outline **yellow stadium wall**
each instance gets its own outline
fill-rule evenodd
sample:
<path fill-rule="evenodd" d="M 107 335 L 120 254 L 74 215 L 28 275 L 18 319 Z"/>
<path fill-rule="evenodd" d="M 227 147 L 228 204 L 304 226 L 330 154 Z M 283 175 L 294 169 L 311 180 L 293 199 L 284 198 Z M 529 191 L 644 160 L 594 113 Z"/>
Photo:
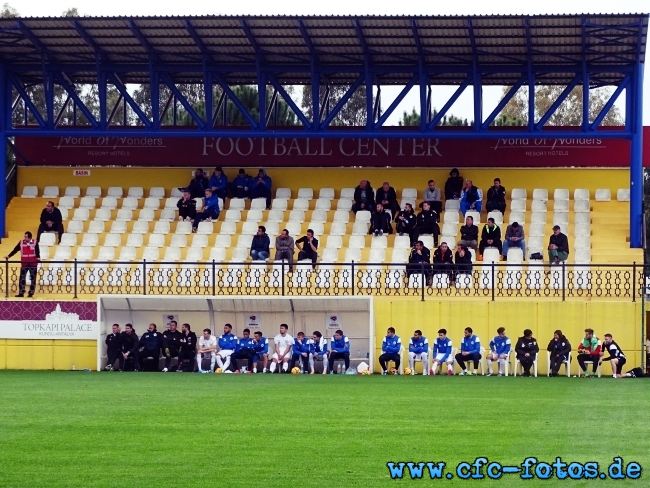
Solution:
<path fill-rule="evenodd" d="M 96 341 L 82 340 L 19 340 L 1 339 L 0 344 L 0 369 L 50 370 L 70 370 L 74 364 L 77 371 L 86 368 L 95 369 L 97 361 L 97 350 Z"/>
<path fill-rule="evenodd" d="M 561 329 L 576 350 L 586 328 L 591 327 L 602 341 L 604 333 L 611 333 L 626 354 L 628 360 L 626 366 L 630 368 L 641 365 L 641 303 L 589 302 L 551 302 L 519 301 L 495 302 L 466 300 L 438 302 L 434 301 L 392 300 L 376 299 L 374 303 L 376 339 L 376 359 L 381 353 L 381 343 L 388 327 L 394 327 L 406 350 L 414 329 L 420 329 L 431 343 L 437 336 L 438 329 L 445 328 L 455 347 L 459 346 L 465 327 L 470 326 L 481 341 L 483 347 L 489 350 L 489 342 L 496 334 L 496 328 L 503 326 L 514 344 L 525 328 L 531 329 L 540 346 L 538 372 L 545 375 L 547 371 L 546 348 L 556 329 Z M 602 375 L 611 374 L 610 364 L 603 364 Z M 571 368 L 572 374 L 577 374 L 578 366 L 574 357 Z M 380 368 L 377 360 L 374 368 Z M 415 369 L 420 372 L 419 362 Z"/>
<path fill-rule="evenodd" d="M 24 186 L 37 186 L 40 195 L 46 185 L 58 185 L 62 190 L 67 186 L 79 186 L 84 190 L 89 186 L 100 186 L 105 193 L 110 186 L 124 187 L 139 186 L 146 188 L 157 186 L 168 188 L 183 186 L 190 181 L 193 169 L 189 168 L 117 168 L 95 167 L 18 167 L 19 194 Z M 443 188 L 450 168 L 415 168 L 411 169 L 381 168 L 268 168 L 268 174 L 272 179 L 274 188 L 287 187 L 295 191 L 302 187 L 320 188 L 331 187 L 336 190 L 356 186 L 361 179 L 368 179 L 376 189 L 386 180 L 395 188 L 415 187 L 422 193 L 429 179 L 434 179 L 439 187 Z M 550 168 L 493 168 L 489 169 L 461 168 L 461 175 L 471 179 L 478 187 L 486 189 L 491 186 L 494 178 L 499 177 L 506 188 L 525 188 L 530 194 L 534 188 L 567 188 L 571 191 L 577 188 L 587 188 L 593 191 L 598 188 L 609 188 L 615 196 L 617 189 L 629 187 L 629 173 L 628 169 Z M 239 168 L 224 168 L 225 173 L 231 182 Z M 90 169 L 90 176 L 73 176 L 74 169 Z M 255 174 L 258 168 L 247 168 L 248 174 Z M 204 168 L 207 172 L 212 172 L 213 168 Z"/>

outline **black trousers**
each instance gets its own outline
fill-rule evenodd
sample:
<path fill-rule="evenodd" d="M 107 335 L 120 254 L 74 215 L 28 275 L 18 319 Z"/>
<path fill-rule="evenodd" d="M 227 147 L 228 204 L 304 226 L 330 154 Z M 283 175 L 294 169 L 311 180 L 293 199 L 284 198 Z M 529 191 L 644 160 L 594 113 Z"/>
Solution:
<path fill-rule="evenodd" d="M 333 371 L 334 363 L 337 360 L 344 360 L 346 372 L 350 365 L 350 353 L 348 352 L 338 353 L 340 352 L 331 352 L 329 356 L 329 371 Z"/>
<path fill-rule="evenodd" d="M 489 246 L 486 240 L 481 240 L 479 244 L 479 254 L 483 256 L 484 250 L 485 248 Z M 492 247 L 496 247 L 500 253 L 498 254 L 502 254 L 502 241 L 500 240 L 493 240 Z"/>
<path fill-rule="evenodd" d="M 58 235 L 58 241 L 60 244 L 61 237 L 64 232 L 63 224 L 62 223 L 58 224 L 55 224 L 51 227 L 49 227 L 45 224 L 40 224 L 37 231 L 37 242 L 39 241 L 42 233 L 47 232 L 56 232 Z"/>
<path fill-rule="evenodd" d="M 551 356 L 551 371 L 553 375 L 557 375 L 560 368 L 565 362 L 567 358 L 565 355 L 554 355 L 556 356 Z"/>
<path fill-rule="evenodd" d="M 293 354 L 292 356 L 291 363 L 291 367 L 292 369 L 295 365 L 296 366 L 300 367 L 300 363 L 302 362 L 302 371 L 307 372 L 309 371 L 309 357 L 301 356 L 303 355 L 299 353 L 297 354 Z"/>
<path fill-rule="evenodd" d="M 185 372 L 194 372 L 194 364 L 196 357 L 196 352 L 193 350 L 189 350 L 181 348 L 178 357 L 179 365 L 177 366 Z"/>
<path fill-rule="evenodd" d="M 138 352 L 137 357 L 138 355 L 138 362 L 141 367 L 144 368 L 144 361 L 148 358 L 153 358 L 154 368 L 155 371 L 158 371 L 159 367 L 160 349 L 154 350 L 150 350 L 144 349 Z"/>
<path fill-rule="evenodd" d="M 463 371 L 466 369 L 465 362 L 473 362 L 474 369 L 478 369 L 479 362 L 482 357 L 480 353 L 474 353 L 463 356 L 462 353 L 458 353 L 455 357 L 456 361 Z"/>
<path fill-rule="evenodd" d="M 196 207 L 191 207 L 187 208 L 180 208 L 179 211 L 179 216 L 183 218 L 188 218 L 188 217 L 193 220 L 196 216 Z"/>
<path fill-rule="evenodd" d="M 413 232 L 414 226 L 411 224 L 407 225 L 402 221 L 398 219 L 397 221 L 396 219 L 396 233 L 401 234 L 409 234 L 409 235 Z"/>
<path fill-rule="evenodd" d="M 438 247 L 438 238 L 440 234 L 440 229 L 438 224 L 420 224 L 416 226 L 411 235 L 411 244 L 413 245 L 418 241 L 421 234 L 433 234 L 434 240 L 434 247 Z"/>
<path fill-rule="evenodd" d="M 19 292 L 22 296 L 25 292 L 26 280 L 27 273 L 29 273 L 31 282 L 30 286 L 29 295 L 33 295 L 35 292 L 36 279 L 37 267 L 26 266 L 22 266 L 20 271 L 19 288 Z"/>
<path fill-rule="evenodd" d="M 387 371 L 387 363 L 392 360 L 395 364 L 395 369 L 399 369 L 401 362 L 401 358 L 399 353 L 384 353 L 378 357 L 382 370 Z"/>
<path fill-rule="evenodd" d="M 530 370 L 535 360 L 536 356 L 537 355 L 533 353 L 529 355 L 531 356 L 526 357 L 525 355 L 521 354 L 517 354 L 517 358 L 521 364 L 524 371 L 524 374 L 530 374 Z"/>
<path fill-rule="evenodd" d="M 599 357 L 588 354 L 579 354 L 577 357 L 578 362 L 582 370 L 585 372 L 587 371 L 587 366 L 584 362 L 593 361 L 592 367 L 592 371 L 595 373 L 598 367 Z"/>
<path fill-rule="evenodd" d="M 622 374 L 622 369 L 625 364 L 626 364 L 626 358 L 618 358 L 618 363 L 616 367 L 616 374 Z"/>
<path fill-rule="evenodd" d="M 134 364 L 134 368 L 135 370 L 139 370 L 140 368 L 138 358 L 138 354 L 131 351 L 129 354 L 128 358 L 132 358 Z M 119 357 L 119 369 L 124 371 L 124 367 L 125 359 L 123 355 L 126 351 L 121 351 Z"/>
<path fill-rule="evenodd" d="M 115 362 L 122 357 L 122 354 L 120 350 L 111 350 L 107 351 L 107 353 L 108 358 L 107 365 L 109 365 L 112 367 L 114 367 Z"/>
<path fill-rule="evenodd" d="M 506 206 L 506 202 L 502 202 L 488 201 L 486 205 L 486 208 L 488 212 L 496 210 L 499 210 L 503 215 L 505 212 Z"/>
<path fill-rule="evenodd" d="M 176 347 L 170 347 L 168 348 L 169 352 L 168 356 L 165 351 L 165 363 L 164 367 L 168 369 L 170 365 L 172 358 L 179 358 L 179 349 Z M 180 358 L 179 361 L 180 363 Z"/>
<path fill-rule="evenodd" d="M 298 254 L 298 260 L 304 260 L 311 259 L 314 269 L 316 264 L 318 256 L 319 255 L 315 252 L 311 251 L 311 252 L 302 250 Z M 308 243 L 304 245 L 308 246 Z"/>
<path fill-rule="evenodd" d="M 231 356 L 231 360 L 229 368 L 232 372 L 240 368 L 237 367 L 237 360 L 239 359 L 243 360 L 247 360 L 247 368 L 252 371 L 253 365 L 254 350 L 247 348 L 245 348 L 235 352 Z"/>

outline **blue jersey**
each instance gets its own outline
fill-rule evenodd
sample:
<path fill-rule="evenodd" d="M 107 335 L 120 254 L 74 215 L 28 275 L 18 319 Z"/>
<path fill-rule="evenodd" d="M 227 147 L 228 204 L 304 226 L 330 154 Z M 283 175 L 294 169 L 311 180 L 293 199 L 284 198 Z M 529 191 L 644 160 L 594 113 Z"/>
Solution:
<path fill-rule="evenodd" d="M 310 346 L 311 353 L 317 356 L 324 356 L 327 354 L 328 348 L 326 339 L 322 336 L 318 342 L 316 342 L 311 339 L 307 342 L 311 345 Z"/>
<path fill-rule="evenodd" d="M 344 334 L 340 339 L 336 340 L 333 336 L 330 341 L 330 347 L 333 352 L 340 353 L 349 353 L 350 346 L 348 338 Z"/>
<path fill-rule="evenodd" d="M 480 344 L 480 339 L 475 335 L 468 337 L 463 337 L 461 344 L 461 352 L 466 352 L 470 354 L 476 353 L 480 352 L 481 345 Z"/>
<path fill-rule="evenodd" d="M 490 343 L 490 350 L 495 353 L 499 355 L 506 355 L 510 353 L 511 347 L 511 340 L 507 337 L 501 338 L 497 335 Z"/>
<path fill-rule="evenodd" d="M 218 339 L 218 345 L 220 350 L 231 350 L 235 351 L 237 349 L 238 341 L 237 337 L 234 334 L 230 333 L 228 334 L 222 334 Z"/>
<path fill-rule="evenodd" d="M 409 352 L 416 353 L 414 354 L 428 353 L 429 346 L 427 338 L 423 336 L 416 340 L 415 337 L 411 337 L 409 344 Z"/>
<path fill-rule="evenodd" d="M 238 340 L 237 347 L 237 351 L 244 349 L 253 349 L 253 346 L 254 342 L 253 338 L 249 337 L 250 338 L 242 338 Z"/>
<path fill-rule="evenodd" d="M 205 207 L 206 209 L 210 208 L 218 212 L 220 211 L 219 204 L 219 197 L 215 194 L 212 195 L 212 196 L 208 198 L 207 196 L 205 199 Z"/>
<path fill-rule="evenodd" d="M 306 338 L 303 338 L 302 342 L 297 338 L 294 339 L 293 354 L 309 353 L 311 352 L 311 348 L 309 342 Z"/>
<path fill-rule="evenodd" d="M 385 336 L 385 337 L 382 343 L 382 351 L 386 353 L 391 354 L 399 353 L 402 345 L 399 336 L 395 335 L 393 337 Z"/>
<path fill-rule="evenodd" d="M 228 181 L 227 176 L 222 173 L 218 178 L 214 173 L 210 178 L 208 186 L 211 188 L 216 188 L 217 191 L 219 191 L 227 189 Z"/>
<path fill-rule="evenodd" d="M 441 361 L 446 361 L 452 352 L 452 342 L 447 336 L 443 339 L 438 338 L 434 343 L 434 350 L 433 352 L 435 357 L 440 354 L 445 354 Z"/>
<path fill-rule="evenodd" d="M 256 354 L 260 355 L 261 354 L 268 354 L 268 339 L 261 337 L 259 342 L 255 341 L 253 343 L 253 347 L 252 347 Z"/>

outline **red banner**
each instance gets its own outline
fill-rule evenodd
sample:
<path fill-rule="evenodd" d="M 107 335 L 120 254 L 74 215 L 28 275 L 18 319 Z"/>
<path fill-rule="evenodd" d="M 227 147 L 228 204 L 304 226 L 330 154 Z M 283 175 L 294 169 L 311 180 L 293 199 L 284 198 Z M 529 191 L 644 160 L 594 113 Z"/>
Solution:
<path fill-rule="evenodd" d="M 548 133 L 543 136 L 511 139 L 424 139 L 420 138 L 398 139 L 359 137 L 349 138 L 282 138 L 189 137 L 180 138 L 132 136 L 128 137 L 90 135 L 83 137 L 17 137 L 15 142 L 20 163 L 33 165 L 72 166 L 104 165 L 213 167 L 218 165 L 240 167 L 338 167 L 342 166 L 393 167 L 617 167 L 629 166 L 630 144 L 627 140 L 601 139 L 597 137 L 551 138 Z M 650 166 L 650 127 L 644 129 L 645 149 L 644 166 Z"/>

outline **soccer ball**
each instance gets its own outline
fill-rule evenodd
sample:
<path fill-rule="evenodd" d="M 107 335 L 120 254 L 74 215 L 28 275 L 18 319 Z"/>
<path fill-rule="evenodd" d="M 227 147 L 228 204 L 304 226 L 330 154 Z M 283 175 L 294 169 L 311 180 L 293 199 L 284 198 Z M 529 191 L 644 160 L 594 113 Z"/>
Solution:
<path fill-rule="evenodd" d="M 368 369 L 361 371 L 361 375 L 370 375 L 371 373 L 369 369 Z"/>
<path fill-rule="evenodd" d="M 217 369 L 213 372 L 216 374 L 221 374 L 223 372 L 221 368 L 215 368 Z"/>
<path fill-rule="evenodd" d="M 405 370 L 404 368 L 404 375 L 410 375 L 412 374 L 412 370 L 410 368 L 406 368 Z"/>
<path fill-rule="evenodd" d="M 397 369 L 395 367 L 391 367 L 389 371 L 389 374 L 392 375 L 396 375 L 397 373 Z"/>
<path fill-rule="evenodd" d="M 295 375 L 299 375 L 300 373 L 300 368 L 296 367 L 293 367 L 291 370 L 291 374 Z"/>

